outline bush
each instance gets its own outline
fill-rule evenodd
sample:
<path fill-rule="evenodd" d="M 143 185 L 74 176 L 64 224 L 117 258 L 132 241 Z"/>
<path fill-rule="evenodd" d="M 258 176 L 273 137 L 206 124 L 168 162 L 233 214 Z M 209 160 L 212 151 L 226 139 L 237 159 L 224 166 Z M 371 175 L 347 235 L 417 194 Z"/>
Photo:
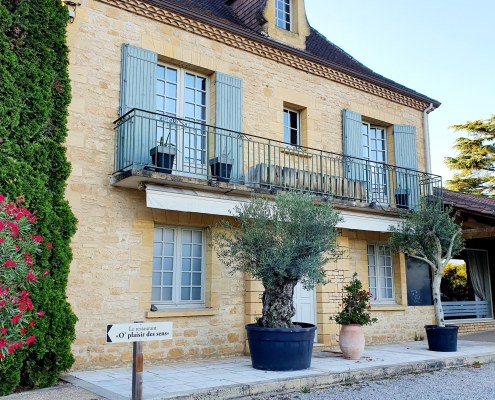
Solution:
<path fill-rule="evenodd" d="M 58 0 L 0 0 L 0 138 L 0 187 L 4 195 L 12 199 L 24 194 L 28 209 L 34 210 L 39 218 L 35 223 L 36 231 L 53 244 L 57 251 L 52 253 L 45 248 L 35 257 L 35 262 L 43 271 L 48 270 L 50 274 L 31 290 L 31 299 L 47 314 L 32 328 L 37 340 L 28 347 L 19 349 L 9 361 L 0 363 L 0 392 L 6 394 L 16 386 L 47 386 L 56 382 L 61 371 L 69 369 L 73 362 L 70 348 L 75 336 L 74 328 L 76 319 L 66 299 L 66 288 L 71 258 L 70 240 L 74 233 L 76 221 L 64 197 L 66 182 L 70 172 L 63 143 L 66 137 L 67 108 L 70 101 L 70 86 L 68 76 L 68 50 L 65 42 L 66 38 L 67 8 Z"/>
<path fill-rule="evenodd" d="M 344 287 L 345 294 L 343 297 L 342 310 L 334 317 L 329 318 L 340 325 L 348 325 L 352 324 L 365 325 L 370 325 L 378 321 L 376 318 L 372 318 L 370 313 L 367 311 L 370 307 L 370 302 L 371 294 L 362 288 L 362 283 L 357 277 L 357 273 L 354 273 L 350 283 Z"/>
<path fill-rule="evenodd" d="M 24 346 L 28 346 L 36 340 L 36 336 L 33 331 L 37 317 L 44 317 L 44 312 L 36 309 L 36 305 L 31 300 L 30 288 L 34 286 L 40 277 L 47 275 L 49 271 L 40 271 L 34 261 L 35 255 L 39 253 L 42 245 L 52 249 L 51 243 L 44 243 L 43 237 L 35 233 L 32 224 L 36 221 L 36 216 L 30 213 L 26 208 L 22 207 L 23 199 L 18 199 L 15 204 L 6 202 L 5 198 L 0 193 L 0 359 L 7 357 Z"/>

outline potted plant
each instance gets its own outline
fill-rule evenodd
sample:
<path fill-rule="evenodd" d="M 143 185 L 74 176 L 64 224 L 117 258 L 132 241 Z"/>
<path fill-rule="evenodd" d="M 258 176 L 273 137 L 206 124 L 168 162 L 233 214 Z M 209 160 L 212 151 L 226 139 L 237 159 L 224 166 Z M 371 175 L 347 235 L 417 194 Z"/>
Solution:
<path fill-rule="evenodd" d="M 408 195 L 408 190 L 399 186 L 395 191 L 395 197 L 396 207 L 399 209 L 407 209 L 409 208 Z"/>
<path fill-rule="evenodd" d="M 345 295 L 343 295 L 342 310 L 334 317 L 329 318 L 341 326 L 339 337 L 339 345 L 345 359 L 355 360 L 360 359 L 365 347 L 365 338 L 363 328 L 364 325 L 370 325 L 378 321 L 376 318 L 372 318 L 369 312 L 370 307 L 369 300 L 370 302 L 371 293 L 363 289 L 361 281 L 357 277 L 357 273 L 354 273 L 349 284 L 344 287 Z"/>
<path fill-rule="evenodd" d="M 220 260 L 233 271 L 246 272 L 262 283 L 264 290 L 262 297 L 262 313 L 255 323 L 246 326 L 248 340 L 253 368 L 271 371 L 309 369 L 316 326 L 292 321 L 295 311 L 293 300 L 294 288 L 300 281 L 307 290 L 325 281 L 325 266 L 328 262 L 340 258 L 342 253 L 336 241 L 337 233 L 335 227 L 341 218 L 329 202 L 315 203 L 310 195 L 292 192 L 281 192 L 275 196 L 274 201 L 254 195 L 250 201 L 237 206 L 234 211 L 234 221 L 221 221 L 212 235 L 212 243 Z"/>
<path fill-rule="evenodd" d="M 230 180 L 234 160 L 227 155 L 221 155 L 214 158 L 210 160 L 211 175 L 219 182 L 224 182 L 228 183 Z"/>
<path fill-rule="evenodd" d="M 428 203 L 422 200 L 421 206 L 418 210 L 403 216 L 403 220 L 399 226 L 390 226 L 392 233 L 390 240 L 393 249 L 404 253 L 429 265 L 433 279 L 432 284 L 432 293 L 436 324 L 425 326 L 429 349 L 433 351 L 457 351 L 457 326 L 445 326 L 443 308 L 441 302 L 440 285 L 445 266 L 449 263 L 452 257 L 460 253 L 464 247 L 462 236 L 462 227 L 455 222 L 450 209 L 444 209 L 441 203 Z"/>
<path fill-rule="evenodd" d="M 163 136 L 161 136 L 158 146 L 153 147 L 150 151 L 150 155 L 152 159 L 152 163 L 155 167 L 155 171 L 170 174 L 172 170 L 176 153 L 176 146 L 168 142 L 170 135 L 170 133 L 165 141 Z"/>

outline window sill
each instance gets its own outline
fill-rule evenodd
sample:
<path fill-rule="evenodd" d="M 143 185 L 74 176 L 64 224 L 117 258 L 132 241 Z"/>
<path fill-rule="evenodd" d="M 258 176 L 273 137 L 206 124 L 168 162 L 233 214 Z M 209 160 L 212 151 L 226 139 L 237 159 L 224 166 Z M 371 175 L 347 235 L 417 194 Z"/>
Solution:
<path fill-rule="evenodd" d="M 379 312 L 384 311 L 404 311 L 408 308 L 407 307 L 403 305 L 393 304 L 372 304 L 370 310 L 371 312 L 375 311 Z"/>
<path fill-rule="evenodd" d="M 161 318 L 191 317 L 208 316 L 213 316 L 218 313 L 218 309 L 208 308 L 203 309 L 177 309 L 173 310 L 151 311 L 146 312 L 146 318 L 150 319 Z"/>
<path fill-rule="evenodd" d="M 295 148 L 284 148 L 286 149 L 281 149 L 280 152 L 285 154 L 302 157 L 307 158 L 311 158 L 314 156 L 302 150 L 299 150 Z"/>

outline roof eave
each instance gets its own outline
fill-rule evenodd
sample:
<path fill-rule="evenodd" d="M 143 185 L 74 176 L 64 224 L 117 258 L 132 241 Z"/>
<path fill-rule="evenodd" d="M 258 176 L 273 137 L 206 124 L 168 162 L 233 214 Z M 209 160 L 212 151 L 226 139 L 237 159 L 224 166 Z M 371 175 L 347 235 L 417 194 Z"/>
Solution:
<path fill-rule="evenodd" d="M 144 1 L 169 10 L 176 13 L 189 17 L 216 27 L 222 29 L 229 31 L 252 40 L 292 54 L 320 64 L 355 77 L 369 82 L 420 101 L 426 103 L 425 110 L 430 104 L 434 105 L 432 111 L 440 106 L 441 102 L 407 88 L 400 86 L 396 86 L 387 81 L 382 80 L 377 77 L 371 77 L 361 73 L 339 65 L 290 46 L 272 40 L 244 29 L 212 19 L 183 7 L 174 4 L 162 2 L 158 0 L 144 0 Z"/>

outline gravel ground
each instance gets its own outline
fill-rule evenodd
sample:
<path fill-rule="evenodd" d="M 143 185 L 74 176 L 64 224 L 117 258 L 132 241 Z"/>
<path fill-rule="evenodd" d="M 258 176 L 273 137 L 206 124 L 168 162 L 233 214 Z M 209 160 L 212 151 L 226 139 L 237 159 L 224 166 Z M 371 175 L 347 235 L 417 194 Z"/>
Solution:
<path fill-rule="evenodd" d="M 294 393 L 282 395 L 272 395 L 249 397 L 254 400 L 368 400 L 378 399 L 383 400 L 400 400 L 404 399 L 431 400 L 464 400 L 468 399 L 485 400 L 495 400 L 495 364 L 488 364 L 478 367 L 468 367 L 421 373 L 376 381 L 357 383 L 352 383 L 321 390 L 313 390 L 309 393 Z"/>

